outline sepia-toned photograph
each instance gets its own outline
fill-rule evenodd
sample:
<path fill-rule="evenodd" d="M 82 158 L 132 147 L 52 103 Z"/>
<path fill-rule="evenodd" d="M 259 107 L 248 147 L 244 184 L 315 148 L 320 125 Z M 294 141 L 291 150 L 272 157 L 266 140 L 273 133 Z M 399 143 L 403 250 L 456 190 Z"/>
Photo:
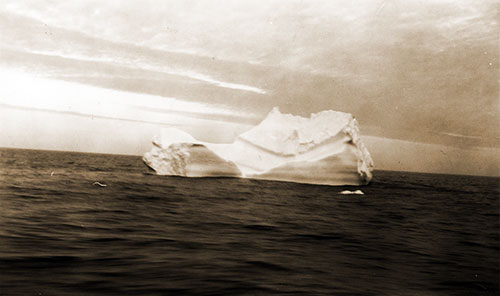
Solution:
<path fill-rule="evenodd" d="M 399 295 L 418 296 L 453 295 L 500 295 L 500 2 L 493 0 L 108 0 L 0 0 L 0 295 Z"/>

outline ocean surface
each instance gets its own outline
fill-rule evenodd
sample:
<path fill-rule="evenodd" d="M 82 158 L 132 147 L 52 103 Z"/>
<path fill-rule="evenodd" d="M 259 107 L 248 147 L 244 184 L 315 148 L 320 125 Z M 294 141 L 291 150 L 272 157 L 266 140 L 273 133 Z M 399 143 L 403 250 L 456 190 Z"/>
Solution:
<path fill-rule="evenodd" d="M 226 178 L 205 178 L 193 179 L 155 175 L 142 164 L 141 157 L 28 150 L 0 149 L 0 295 L 499 295 L 499 212 L 500 180 L 496 178 L 376 171 L 373 183 L 365 187 L 336 187 Z M 366 195 L 342 195 L 338 192 L 361 189 Z M 93 185 L 96 181 L 108 186 Z"/>

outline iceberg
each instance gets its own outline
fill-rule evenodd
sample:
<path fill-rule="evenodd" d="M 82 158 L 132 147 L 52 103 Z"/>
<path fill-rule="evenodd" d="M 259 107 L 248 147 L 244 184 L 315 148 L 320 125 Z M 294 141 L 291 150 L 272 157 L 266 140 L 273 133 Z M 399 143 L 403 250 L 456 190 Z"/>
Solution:
<path fill-rule="evenodd" d="M 153 148 L 143 156 L 143 161 L 159 175 L 171 175 L 189 177 L 235 177 L 327 185 L 365 185 L 372 181 L 373 161 L 360 136 L 357 120 L 349 113 L 328 110 L 313 114 L 309 118 L 288 114 L 282 114 L 276 106 L 261 123 L 240 135 L 230 144 L 221 144 L 199 141 L 184 131 L 174 128 L 164 128 L 153 140 Z"/>

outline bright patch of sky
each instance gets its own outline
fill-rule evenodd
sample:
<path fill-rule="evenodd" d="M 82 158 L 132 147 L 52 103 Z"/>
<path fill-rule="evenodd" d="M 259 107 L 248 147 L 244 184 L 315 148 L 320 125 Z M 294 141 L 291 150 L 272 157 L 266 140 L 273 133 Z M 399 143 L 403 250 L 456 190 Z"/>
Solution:
<path fill-rule="evenodd" d="M 250 118 L 251 114 L 242 114 L 237 111 L 200 103 L 182 101 L 174 98 L 161 97 L 87 86 L 80 84 L 42 78 L 20 72 L 0 70 L 0 79 L 4 84 L 0 93 L 0 104 L 11 106 L 51 111 L 74 113 L 89 116 L 96 116 L 119 119 L 140 121 L 165 124 L 193 124 L 193 118 L 184 114 L 222 116 L 233 116 L 243 118 Z M 147 112 L 145 108 L 160 110 L 168 110 L 172 112 L 167 115 L 161 113 Z"/>

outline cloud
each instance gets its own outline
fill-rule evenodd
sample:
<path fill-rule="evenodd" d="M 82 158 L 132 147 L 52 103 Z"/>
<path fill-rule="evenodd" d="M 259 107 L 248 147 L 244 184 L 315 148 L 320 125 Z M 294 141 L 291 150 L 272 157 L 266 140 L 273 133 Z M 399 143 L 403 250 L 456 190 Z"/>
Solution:
<path fill-rule="evenodd" d="M 126 120 L 137 120 L 146 122 L 166 124 L 193 124 L 195 117 L 185 116 L 189 114 L 200 115 L 207 119 L 220 120 L 219 116 L 249 118 L 249 114 L 202 103 L 188 102 L 172 98 L 133 93 L 89 86 L 81 84 L 47 79 L 25 74 L 20 72 L 0 70 L 0 79 L 5 83 L 0 92 L 0 103 L 13 106 L 52 111 L 77 113 L 81 115 L 96 116 Z M 155 112 L 138 112 L 137 105 L 145 108 L 170 110 L 171 114 L 164 116 Z"/>
<path fill-rule="evenodd" d="M 208 75 L 186 70 L 168 68 L 168 66 L 157 66 L 136 61 L 132 61 L 115 56 L 109 56 L 103 55 L 98 57 L 84 56 L 86 55 L 68 53 L 55 50 L 51 51 L 35 50 L 25 50 L 23 52 L 52 57 L 58 57 L 66 59 L 71 59 L 77 61 L 81 61 L 105 63 L 110 63 L 124 67 L 127 67 L 131 69 L 139 69 L 150 70 L 171 75 L 181 76 L 214 85 L 219 87 L 252 92 L 259 94 L 266 94 L 266 90 L 260 88 L 238 83 L 227 82 L 218 80 Z"/>
<path fill-rule="evenodd" d="M 182 100 L 196 101 L 206 106 L 223 106 L 227 109 L 264 115 L 273 105 L 278 105 L 285 111 L 305 115 L 325 109 L 334 109 L 353 113 L 363 125 L 380 127 L 385 136 L 459 146 L 498 146 L 499 89 L 498 80 L 498 29 L 496 1 L 409 0 L 381 1 L 155 1 L 76 1 L 56 2 L 42 1 L 6 2 L 9 15 L 23 15 L 43 22 L 25 24 L 16 21 L 5 25 L 3 35 L 12 34 L 11 40 L 4 36 L 5 44 L 49 50 L 58 55 L 76 58 L 70 67 L 56 58 L 48 61 L 58 72 L 59 78 L 81 75 L 115 75 L 115 79 L 89 79 L 80 81 L 133 91 L 146 91 Z M 77 62 L 81 57 L 90 59 L 112 57 L 114 64 L 153 70 L 136 76 L 137 72 L 127 76 L 117 68 L 106 68 L 104 59 L 92 66 Z M 165 76 L 155 76 L 153 71 L 161 71 L 193 80 L 198 83 L 176 85 Z M 25 32 L 38 30 L 46 24 L 57 37 L 42 39 Z M 151 118 L 159 117 L 162 112 L 151 112 Z M 188 53 L 168 56 L 170 51 Z M 199 56 L 209 57 L 210 62 L 202 61 Z M 250 68 L 249 60 L 256 65 Z"/>
<path fill-rule="evenodd" d="M 453 137 L 461 138 L 474 139 L 483 139 L 483 137 L 475 136 L 465 135 L 453 133 L 443 132 L 439 134 L 441 134 Z"/>

